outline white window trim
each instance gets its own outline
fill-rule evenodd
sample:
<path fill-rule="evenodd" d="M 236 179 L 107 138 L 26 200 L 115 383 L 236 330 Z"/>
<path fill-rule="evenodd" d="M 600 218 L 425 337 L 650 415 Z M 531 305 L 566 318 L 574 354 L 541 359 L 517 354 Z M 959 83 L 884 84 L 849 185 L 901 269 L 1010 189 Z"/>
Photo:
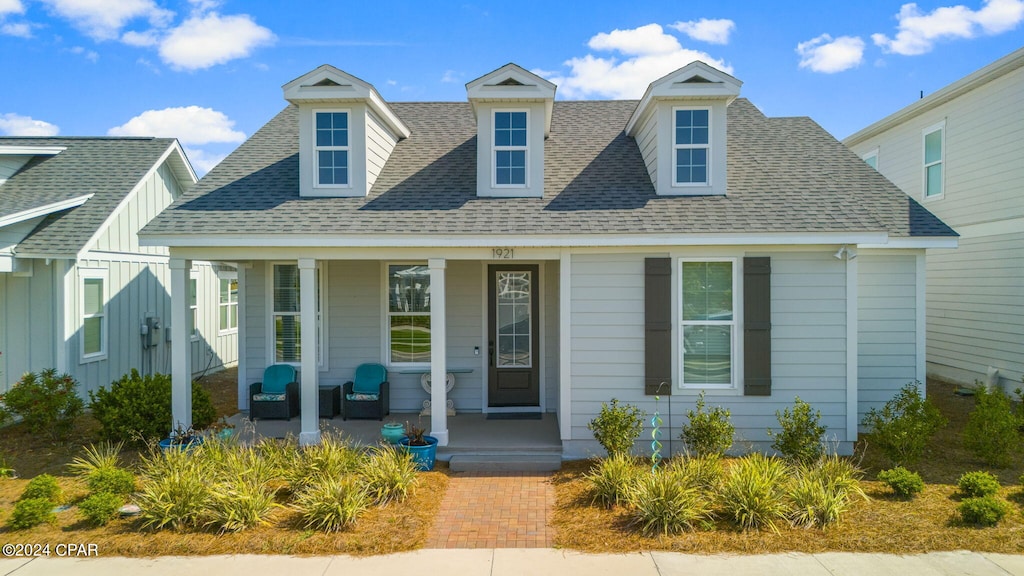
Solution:
<path fill-rule="evenodd" d="M 947 121 L 943 120 L 939 122 L 923 129 L 921 133 L 922 169 L 922 184 L 921 195 L 922 201 L 928 201 L 942 199 L 944 196 L 946 188 L 945 183 L 945 168 L 946 146 L 945 137 L 946 133 L 945 126 Z M 928 135 L 941 129 L 940 145 L 941 149 L 940 160 L 929 164 L 925 162 L 925 140 Z M 928 180 L 927 173 L 929 166 L 940 165 L 940 182 L 941 192 L 935 195 L 927 196 L 927 188 Z"/>
<path fill-rule="evenodd" d="M 238 322 L 239 314 L 238 297 L 236 294 L 236 300 L 232 302 L 226 303 L 221 302 L 220 297 L 220 282 L 225 280 L 238 282 L 238 276 L 237 272 L 220 272 L 216 274 L 218 280 L 217 285 L 218 292 L 217 299 L 218 304 L 217 315 L 218 335 L 223 335 L 236 334 L 238 331 Z M 223 306 L 234 306 L 236 314 L 236 323 L 235 328 L 221 329 L 220 324 L 220 311 Z M 230 310 L 228 316 L 230 317 Z"/>
<path fill-rule="evenodd" d="M 876 171 L 880 171 L 878 163 L 879 161 L 879 148 L 875 147 L 862 155 L 861 158 L 866 164 L 869 158 L 875 157 L 875 164 L 874 168 Z"/>
<path fill-rule="evenodd" d="M 382 364 L 388 367 L 415 368 L 423 368 L 431 366 L 431 362 L 391 362 L 390 317 L 389 292 L 390 288 L 389 275 L 389 267 L 393 265 L 400 266 L 420 265 L 427 266 L 427 261 L 416 260 L 408 261 L 382 261 L 381 276 L 382 297 L 381 322 L 382 329 L 381 338 Z M 430 317 L 430 312 L 425 313 L 394 313 L 398 315 L 422 315 Z"/>
<path fill-rule="evenodd" d="M 275 265 L 298 265 L 298 261 L 276 260 L 266 262 L 265 281 L 266 291 L 265 304 L 266 302 L 267 339 L 266 356 L 267 364 L 287 364 L 300 368 L 301 360 L 293 362 L 277 362 L 275 346 L 274 304 L 273 299 L 274 286 L 273 282 Z M 317 330 L 319 340 L 318 371 L 323 372 L 329 370 L 329 365 L 327 353 L 330 349 L 327 340 L 330 331 L 326 328 L 328 324 L 327 303 L 327 262 L 317 260 L 317 275 L 319 283 L 319 306 L 320 314 Z M 300 316 L 302 312 L 297 312 L 295 316 Z"/>
<path fill-rule="evenodd" d="M 740 335 L 743 329 L 742 304 L 743 300 L 741 279 L 740 258 L 731 256 L 720 257 L 680 257 L 675 260 L 677 269 L 674 275 L 674 329 L 677 335 L 674 342 L 677 359 L 678 389 L 697 391 L 701 390 L 738 392 L 741 388 L 742 374 L 742 339 Z M 732 268 L 733 316 L 732 321 L 686 321 L 682 320 L 683 276 L 683 264 L 690 262 L 731 262 Z M 684 378 L 684 348 L 683 327 L 689 325 L 723 325 L 732 326 L 730 342 L 731 347 L 730 380 L 729 384 L 687 384 Z"/>
<path fill-rule="evenodd" d="M 677 106 L 672 108 L 671 135 L 672 149 L 670 163 L 672 186 L 680 188 L 712 188 L 713 146 L 713 111 L 711 107 L 703 106 Z M 695 144 L 676 144 L 676 112 L 682 110 L 706 110 L 708 114 L 708 141 L 707 145 Z M 677 181 L 676 150 L 683 149 L 703 149 L 707 149 L 706 181 L 702 183 L 690 182 L 686 183 Z"/>
<path fill-rule="evenodd" d="M 189 336 L 192 343 L 201 340 L 200 322 L 202 317 L 200 313 L 201 309 L 200 303 L 201 301 L 201 291 L 200 272 L 195 269 L 190 271 L 189 281 L 190 285 L 193 281 L 196 286 L 196 303 L 193 307 L 190 303 L 189 307 L 193 320 L 192 331 Z"/>
<path fill-rule="evenodd" d="M 321 189 L 349 189 L 353 188 L 352 159 L 352 138 L 353 134 L 352 125 L 353 117 L 351 109 L 341 108 L 316 108 L 312 111 L 312 131 L 313 161 L 313 187 Z M 343 113 L 348 115 L 348 146 L 317 146 L 316 139 L 317 134 L 316 117 L 317 113 Z M 346 184 L 321 184 L 319 180 L 319 151 L 348 151 L 348 165 L 347 170 L 348 176 Z"/>
<path fill-rule="evenodd" d="M 493 188 L 508 189 L 521 189 L 530 187 L 530 140 L 532 135 L 530 110 L 525 108 L 498 108 L 491 110 L 491 183 Z M 496 113 L 521 112 L 526 113 L 527 146 L 497 146 L 495 138 L 496 125 L 495 121 Z M 524 151 L 524 184 L 497 184 L 497 173 L 496 156 L 498 151 L 520 151 Z"/>
<path fill-rule="evenodd" d="M 80 363 L 84 364 L 108 359 L 108 339 L 110 318 L 109 313 L 109 272 L 105 269 L 97 269 L 79 268 L 78 272 L 79 280 L 78 284 L 79 290 L 79 325 L 81 329 L 79 340 Z M 85 354 L 85 319 L 98 316 L 85 314 L 85 282 L 89 279 L 98 279 L 102 281 L 102 294 L 103 310 L 100 316 L 104 319 L 101 324 L 100 351 L 90 354 Z"/>

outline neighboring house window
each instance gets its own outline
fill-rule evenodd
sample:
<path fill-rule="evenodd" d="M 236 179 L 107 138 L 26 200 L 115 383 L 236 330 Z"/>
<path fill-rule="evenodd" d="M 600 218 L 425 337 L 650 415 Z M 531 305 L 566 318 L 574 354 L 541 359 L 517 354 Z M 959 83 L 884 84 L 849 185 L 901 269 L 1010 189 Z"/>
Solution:
<path fill-rule="evenodd" d="M 300 278 L 297 264 L 273 264 L 271 298 L 270 304 L 272 311 L 271 315 L 274 337 L 274 362 L 300 364 L 302 347 L 301 335 Z M 317 284 L 316 296 L 317 316 L 317 365 L 323 367 L 323 324 L 321 320 L 323 291 L 321 285 L 323 276 L 319 267 L 316 272 Z"/>
<path fill-rule="evenodd" d="M 81 308 L 82 312 L 81 335 L 81 356 L 83 362 L 100 360 L 107 357 L 107 339 L 108 327 L 107 304 L 107 276 L 105 271 L 87 271 L 83 270 L 80 274 L 81 282 Z"/>
<path fill-rule="evenodd" d="M 682 186 L 696 185 L 705 186 L 710 184 L 709 170 L 710 162 L 710 109 L 682 109 L 676 108 L 674 112 L 674 184 Z"/>
<path fill-rule="evenodd" d="M 524 111 L 495 111 L 494 116 L 494 138 L 495 186 L 526 186 L 526 165 L 528 152 L 527 135 L 528 113 Z"/>
<path fill-rule="evenodd" d="M 940 197 L 943 193 L 944 183 L 944 123 L 940 123 L 925 130 L 923 136 L 924 168 L 924 198 L 930 198 Z"/>
<path fill-rule="evenodd" d="M 734 382 L 736 323 L 736 276 L 734 259 L 710 260 L 684 260 L 680 264 L 681 349 L 682 385 L 694 387 L 731 387 Z"/>
<path fill-rule="evenodd" d="M 350 185 L 349 174 L 349 116 L 347 111 L 318 111 L 314 113 L 315 131 L 315 161 L 314 172 L 316 176 L 315 183 L 316 187 L 346 187 Z"/>
<path fill-rule="evenodd" d="M 191 313 L 191 320 L 189 333 L 194 341 L 200 337 L 198 325 L 198 303 L 197 299 L 198 291 L 198 282 L 196 278 L 190 278 L 189 299 L 189 305 Z"/>
<path fill-rule="evenodd" d="M 863 161 L 869 166 L 877 171 L 878 169 L 878 149 L 876 148 L 866 154 L 862 157 Z"/>
<path fill-rule="evenodd" d="M 227 332 L 237 330 L 238 322 L 238 282 L 236 278 L 219 278 L 219 328 L 221 332 Z"/>
<path fill-rule="evenodd" d="M 387 268 L 387 325 L 385 330 L 387 335 L 388 362 L 392 364 L 413 363 L 429 363 L 431 359 L 430 279 L 428 266 L 422 264 L 389 264 Z"/>

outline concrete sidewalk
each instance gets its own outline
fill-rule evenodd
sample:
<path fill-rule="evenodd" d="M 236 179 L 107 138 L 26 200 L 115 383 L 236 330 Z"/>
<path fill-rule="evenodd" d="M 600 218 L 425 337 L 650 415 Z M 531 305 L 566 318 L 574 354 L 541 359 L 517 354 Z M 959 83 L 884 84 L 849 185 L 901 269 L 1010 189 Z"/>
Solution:
<path fill-rule="evenodd" d="M 457 549 L 453 550 L 420 550 L 407 553 L 361 558 L 347 556 L 303 557 L 249 555 L 136 559 L 119 557 L 79 559 L 62 558 L 0 559 L 0 575 L 33 576 L 73 575 L 78 576 L 103 576 L 114 574 L 177 576 L 194 574 L 264 576 L 365 576 L 428 574 L 440 576 L 509 576 L 549 575 L 570 576 L 660 576 L 681 575 L 766 576 L 798 574 L 802 576 L 847 576 L 881 575 L 916 576 L 949 575 L 1007 575 L 1024 576 L 1024 555 L 991 554 L 962 551 L 907 556 L 847 553 L 750 555 L 696 555 L 662 552 L 649 552 L 624 555 L 582 553 L 552 549 Z"/>

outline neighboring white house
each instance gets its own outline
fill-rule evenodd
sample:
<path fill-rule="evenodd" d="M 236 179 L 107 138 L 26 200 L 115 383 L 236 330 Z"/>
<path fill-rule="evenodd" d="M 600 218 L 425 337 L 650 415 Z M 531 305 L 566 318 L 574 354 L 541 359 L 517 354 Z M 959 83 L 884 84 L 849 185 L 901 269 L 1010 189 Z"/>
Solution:
<path fill-rule="evenodd" d="M 950 85 L 882 119 L 845 139 L 844 143 L 913 198 L 956 229 L 960 236 L 959 250 L 934 249 L 928 251 L 927 354 L 929 375 L 964 384 L 987 380 L 995 369 L 1007 392 L 1020 386 L 1024 370 L 1024 47 Z"/>
<path fill-rule="evenodd" d="M 318 384 L 343 384 L 361 362 L 381 362 L 389 367 L 392 411 L 417 411 L 427 398 L 440 407 L 451 399 L 459 412 L 541 411 L 557 417 L 565 457 L 579 457 L 599 449 L 586 425 L 612 396 L 664 416 L 666 437 L 677 436 L 684 412 L 705 389 L 710 403 L 730 407 L 740 440 L 764 446 L 776 413 L 799 396 L 820 409 L 830 434 L 847 450 L 856 438 L 862 412 L 887 400 L 906 382 L 924 378 L 925 248 L 956 246 L 955 233 L 807 118 L 768 118 L 739 94 L 739 80 L 697 61 L 657 80 L 639 101 L 555 101 L 555 85 L 511 63 L 467 84 L 468 102 L 386 103 L 372 86 L 331 66 L 324 65 L 283 86 L 288 106 L 139 233 L 144 246 L 170 246 L 173 319 L 187 315 L 183 286 L 192 260 L 238 261 L 240 296 L 240 408 L 246 408 L 248 386 L 272 363 L 289 362 L 301 368 L 301 442 L 318 441 Z M 184 349 L 173 356 L 175 420 L 187 423 L 189 357 Z M 429 426 L 443 446 L 450 440 L 446 410 L 433 409 Z M 416 371 L 429 372 L 436 383 L 454 371 L 456 387 L 433 386 L 429 398 Z"/>
<path fill-rule="evenodd" d="M 143 373 L 170 372 L 170 350 L 177 345 L 168 338 L 170 318 L 168 249 L 138 245 L 137 231 L 197 180 L 195 174 L 176 140 L 148 138 L 2 138 L 0 145 L 0 390 L 5 391 L 26 372 L 54 368 L 77 378 L 83 392 L 106 386 L 135 367 Z M 237 362 L 237 282 L 234 267 L 197 261 L 190 267 L 190 306 L 195 310 L 179 321 L 196 327 L 187 337 L 193 360 L 188 371 L 193 374 Z"/>

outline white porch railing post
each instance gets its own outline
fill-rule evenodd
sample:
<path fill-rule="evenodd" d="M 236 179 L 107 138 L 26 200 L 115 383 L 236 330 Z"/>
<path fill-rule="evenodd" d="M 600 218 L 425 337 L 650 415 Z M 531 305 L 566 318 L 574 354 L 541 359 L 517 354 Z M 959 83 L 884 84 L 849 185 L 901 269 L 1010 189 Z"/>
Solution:
<path fill-rule="evenodd" d="M 429 259 L 428 263 L 430 278 L 431 366 L 431 436 L 437 438 L 439 447 L 448 445 L 446 380 L 447 374 L 446 355 L 446 292 L 445 275 L 446 263 L 445 259 Z"/>
<path fill-rule="evenodd" d="M 169 265 L 171 276 L 171 316 L 169 320 L 171 333 L 172 389 L 172 420 L 169 424 L 172 431 L 178 428 L 187 429 L 192 425 L 191 356 L 191 340 L 189 332 L 190 311 L 188 303 L 189 283 L 191 264 L 190 260 L 178 258 L 170 258 Z"/>
<path fill-rule="evenodd" d="M 298 442 L 302 445 L 317 444 L 320 440 L 318 407 L 317 326 L 316 275 L 316 259 L 298 259 L 300 290 L 300 312 L 301 372 L 300 393 L 301 429 Z"/>

